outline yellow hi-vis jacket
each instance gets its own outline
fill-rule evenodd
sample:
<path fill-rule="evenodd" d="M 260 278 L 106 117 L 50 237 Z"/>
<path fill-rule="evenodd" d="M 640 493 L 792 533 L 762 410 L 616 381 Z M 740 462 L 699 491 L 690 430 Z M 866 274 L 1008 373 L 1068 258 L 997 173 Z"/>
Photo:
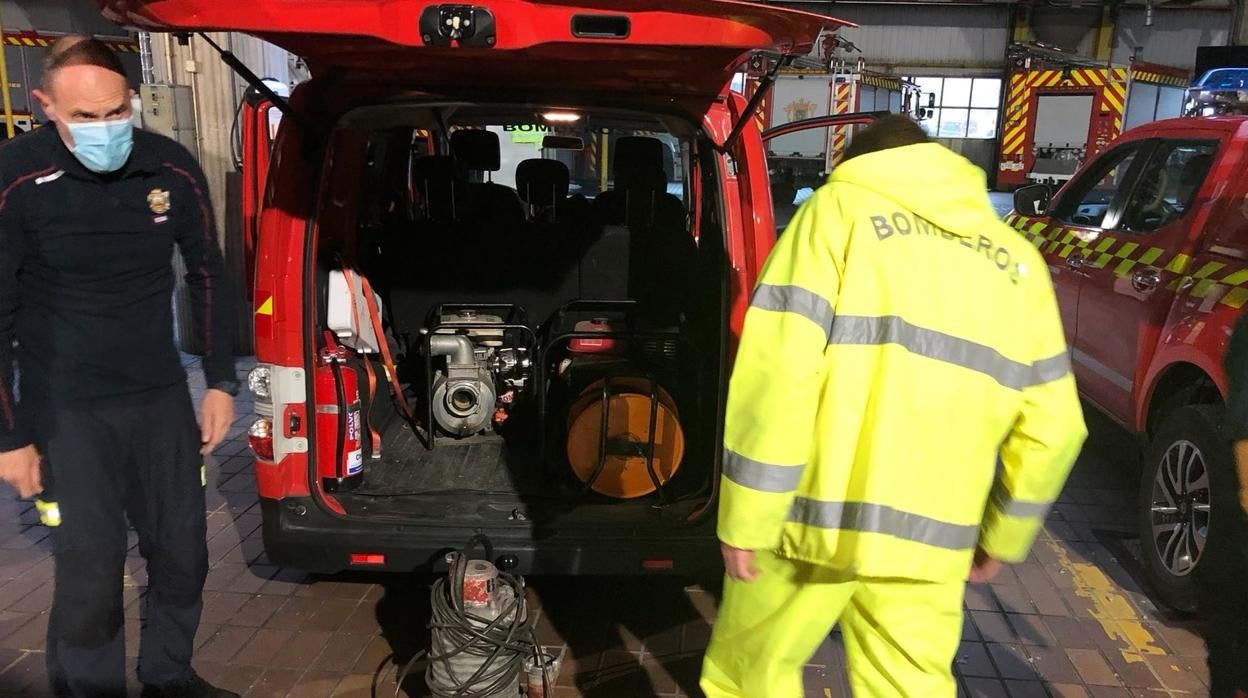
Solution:
<path fill-rule="evenodd" d="M 990 206 L 981 169 L 937 144 L 921 144 L 862 155 L 845 162 L 799 211 L 767 261 L 747 314 L 728 396 L 719 537 L 729 545 L 842 569 L 860 576 L 946 581 L 966 577 L 976 545 L 1003 562 L 1023 561 L 1086 436 L 1055 297 L 1045 263 L 1035 248 L 998 218 Z"/>

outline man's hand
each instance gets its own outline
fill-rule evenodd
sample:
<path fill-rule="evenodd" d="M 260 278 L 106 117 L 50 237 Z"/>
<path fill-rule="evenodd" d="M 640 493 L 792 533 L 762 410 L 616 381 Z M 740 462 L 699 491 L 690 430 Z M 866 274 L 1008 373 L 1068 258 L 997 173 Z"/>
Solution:
<path fill-rule="evenodd" d="M 16 489 L 22 498 L 31 498 L 42 491 L 40 468 L 41 457 L 34 446 L 27 446 L 16 450 L 0 453 L 0 478 Z"/>
<path fill-rule="evenodd" d="M 991 581 L 1000 572 L 1004 565 L 1002 562 L 993 558 L 980 548 L 977 548 L 974 557 L 968 580 L 973 583 L 985 583 Z"/>
<path fill-rule="evenodd" d="M 234 420 L 233 397 L 221 390 L 210 389 L 205 392 L 201 407 L 201 454 L 208 455 L 223 441 Z"/>
<path fill-rule="evenodd" d="M 754 565 L 755 552 L 751 550 L 743 550 L 721 543 L 721 548 L 727 574 L 734 580 L 744 582 L 753 582 L 762 574 Z"/>

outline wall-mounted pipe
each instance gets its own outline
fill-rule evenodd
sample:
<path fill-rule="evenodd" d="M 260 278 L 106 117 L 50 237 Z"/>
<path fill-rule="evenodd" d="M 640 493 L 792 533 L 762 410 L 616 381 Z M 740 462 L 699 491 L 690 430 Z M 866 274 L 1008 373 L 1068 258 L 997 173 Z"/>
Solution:
<path fill-rule="evenodd" d="M 138 39 L 142 82 L 145 84 L 152 84 L 156 83 L 151 34 L 145 31 L 138 33 Z"/>

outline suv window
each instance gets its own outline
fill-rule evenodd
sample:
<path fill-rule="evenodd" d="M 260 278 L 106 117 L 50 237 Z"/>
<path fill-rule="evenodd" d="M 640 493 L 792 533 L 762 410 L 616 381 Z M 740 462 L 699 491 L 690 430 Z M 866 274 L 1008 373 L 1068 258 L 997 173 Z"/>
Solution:
<path fill-rule="evenodd" d="M 1212 165 L 1218 150 L 1217 141 L 1191 142 L 1171 141 L 1160 144 L 1142 171 L 1123 212 L 1119 226 L 1120 230 L 1143 234 L 1154 231 L 1180 218 L 1191 206 Z"/>
<path fill-rule="evenodd" d="M 1062 199 L 1054 213 L 1056 219 L 1077 225 L 1100 227 L 1106 225 L 1107 215 L 1121 192 L 1125 193 L 1136 169 L 1136 164 L 1148 143 L 1132 143 L 1116 149 L 1102 157 L 1090 171 L 1078 180 Z M 1113 226 L 1114 221 L 1108 221 L 1109 225 Z"/>

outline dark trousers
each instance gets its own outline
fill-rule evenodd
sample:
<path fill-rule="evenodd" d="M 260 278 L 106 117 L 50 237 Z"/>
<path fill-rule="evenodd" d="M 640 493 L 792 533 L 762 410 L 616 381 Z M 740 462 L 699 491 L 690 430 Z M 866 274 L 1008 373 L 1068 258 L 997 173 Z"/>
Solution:
<path fill-rule="evenodd" d="M 1203 552 L 1195 576 L 1199 614 L 1203 623 L 1208 656 L 1208 666 L 1211 679 L 1210 698 L 1234 698 L 1248 696 L 1248 572 L 1248 518 L 1239 506 L 1238 498 L 1233 495 L 1215 503 L 1210 530 L 1216 532 Z M 1233 493 L 1236 483 L 1212 481 L 1211 486 L 1220 486 Z"/>
<path fill-rule="evenodd" d="M 123 403 L 102 408 L 41 410 L 39 446 L 54 479 L 62 524 L 53 530 L 55 591 L 49 626 L 47 663 L 55 692 L 75 696 L 125 696 L 125 679 L 122 590 L 127 548 L 127 517 L 138 533 L 140 552 L 147 564 L 146 619 L 142 626 L 138 674 L 142 683 L 159 685 L 190 677 L 193 643 L 202 610 L 201 592 L 207 571 L 206 526 L 199 434 L 194 408 L 185 384 Z"/>

